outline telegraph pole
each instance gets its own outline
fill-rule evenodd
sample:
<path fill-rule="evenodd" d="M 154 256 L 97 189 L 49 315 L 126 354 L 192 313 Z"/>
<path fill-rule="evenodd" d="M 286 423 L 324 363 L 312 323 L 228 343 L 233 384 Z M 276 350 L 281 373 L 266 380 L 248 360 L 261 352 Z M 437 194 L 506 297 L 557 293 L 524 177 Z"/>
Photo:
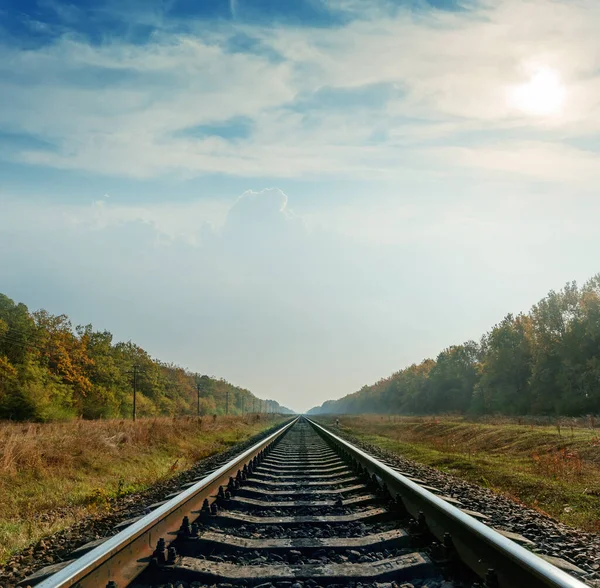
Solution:
<path fill-rule="evenodd" d="M 137 387 L 137 372 L 138 366 L 134 364 L 133 373 L 133 420 L 135 423 L 136 419 L 136 409 Z"/>
<path fill-rule="evenodd" d="M 138 373 L 143 373 L 143 370 L 139 370 L 139 365 L 135 364 L 132 371 L 128 371 L 127 373 L 133 373 L 133 404 L 132 419 L 135 423 L 137 414 L 137 379 Z"/>
<path fill-rule="evenodd" d="M 227 387 L 226 394 L 226 415 L 228 415 L 229 407 L 229 390 Z"/>
<path fill-rule="evenodd" d="M 200 405 L 200 397 L 201 389 L 200 382 L 198 381 L 196 382 L 197 392 L 197 416 L 200 417 L 201 410 Z"/>
<path fill-rule="evenodd" d="M 241 413 L 243 417 L 244 415 L 244 397 L 242 394 L 241 401 Z"/>

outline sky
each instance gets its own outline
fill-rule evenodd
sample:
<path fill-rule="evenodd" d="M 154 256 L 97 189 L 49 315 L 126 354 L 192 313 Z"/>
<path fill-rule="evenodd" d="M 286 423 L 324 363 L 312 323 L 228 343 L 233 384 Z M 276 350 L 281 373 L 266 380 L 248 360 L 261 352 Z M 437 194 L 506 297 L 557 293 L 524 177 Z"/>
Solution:
<path fill-rule="evenodd" d="M 548 292 L 574 279 L 581 282 L 600 271 L 600 197 L 600 3 L 596 0 L 167 0 L 0 0 L 0 291 L 32 308 L 68 314 L 74 323 L 110 330 L 118 340 L 133 340 L 157 358 L 228 380 L 299 411 L 351 392 L 452 345 L 478 338 L 509 312 L 525 311 Z"/>

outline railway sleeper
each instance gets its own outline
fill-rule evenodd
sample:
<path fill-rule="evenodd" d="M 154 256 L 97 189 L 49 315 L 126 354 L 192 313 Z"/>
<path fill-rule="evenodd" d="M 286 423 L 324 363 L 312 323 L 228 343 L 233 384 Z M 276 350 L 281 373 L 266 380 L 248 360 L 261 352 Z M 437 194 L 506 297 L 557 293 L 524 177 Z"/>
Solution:
<path fill-rule="evenodd" d="M 309 480 L 298 481 L 288 480 L 282 481 L 275 478 L 262 479 L 257 477 L 249 477 L 248 482 L 252 484 L 257 484 L 270 487 L 274 486 L 279 488 L 284 487 L 296 488 L 306 486 L 339 486 L 345 484 L 355 484 L 363 481 L 357 476 L 347 476 L 347 477 L 330 480 L 321 480 L 323 481 Z"/>
<path fill-rule="evenodd" d="M 314 464 L 317 466 L 325 466 L 339 462 L 339 457 L 335 456 L 332 456 L 328 458 L 321 458 L 317 459 L 313 458 L 301 459 L 295 459 L 291 458 L 281 459 L 269 455 L 264 461 L 263 463 L 276 465 L 278 467 L 285 468 L 289 467 L 291 468 Z"/>
<path fill-rule="evenodd" d="M 275 452 L 270 452 L 266 458 L 274 461 L 287 463 L 291 461 L 293 463 L 300 463 L 310 461 L 325 461 L 340 460 L 339 456 L 334 452 L 330 451 L 324 452 L 313 452 L 309 454 L 283 454 Z"/>
<path fill-rule="evenodd" d="M 275 481 L 298 480 L 299 476 L 303 480 L 309 480 L 309 481 L 338 479 L 342 476 L 348 476 L 352 474 L 351 470 L 345 467 L 345 471 L 329 474 L 324 473 L 322 474 L 302 474 L 290 475 L 286 474 L 282 475 L 277 475 L 275 471 L 273 474 L 260 472 L 259 470 L 254 472 L 251 478 L 265 479 Z"/>
<path fill-rule="evenodd" d="M 259 516 L 238 511 L 221 510 L 215 514 L 206 515 L 205 522 L 212 524 L 234 525 L 239 524 L 247 525 L 251 524 L 262 525 L 294 526 L 303 524 L 316 526 L 321 525 L 329 525 L 339 523 L 364 522 L 372 522 L 395 519 L 399 515 L 384 508 L 372 507 L 363 510 L 341 515 L 311 515 L 289 516 Z"/>
<path fill-rule="evenodd" d="M 217 562 L 189 557 L 178 557 L 173 564 L 163 566 L 154 570 L 153 581 L 168 582 L 170 577 L 175 577 L 179 580 L 202 581 L 210 584 L 219 583 L 243 583 L 254 586 L 268 582 L 274 582 L 307 580 L 324 581 L 328 584 L 363 580 L 368 581 L 383 580 L 408 581 L 423 577 L 440 576 L 427 553 L 415 552 L 373 562 L 357 563 L 327 563 L 294 565 L 285 563 L 280 564 L 241 566 L 233 563 Z"/>
<path fill-rule="evenodd" d="M 238 495 L 230 500 L 229 507 L 243 507 L 247 509 L 254 508 L 272 508 L 276 509 L 285 508 L 309 508 L 332 507 L 342 507 L 362 504 L 371 503 L 378 498 L 372 494 L 366 494 L 344 499 L 340 497 L 335 500 L 315 500 L 303 501 L 299 500 L 279 501 L 264 501 Z"/>
<path fill-rule="evenodd" d="M 315 488 L 307 489 L 309 488 L 289 490 L 275 490 L 267 489 L 256 486 L 247 485 L 241 488 L 238 492 L 238 496 L 288 496 L 297 498 L 302 497 L 329 496 L 343 494 L 350 494 L 358 492 L 364 492 L 368 487 L 364 484 L 355 484 L 348 486 L 344 486 L 337 488 L 313 489 Z"/>
<path fill-rule="evenodd" d="M 412 537 L 403 529 L 393 529 L 383 532 L 357 537 L 303 537 L 267 538 L 263 539 L 243 537 L 209 530 L 203 532 L 196 537 L 188 537 L 179 541 L 178 544 L 182 555 L 190 555 L 192 551 L 197 554 L 199 546 L 203 553 L 208 553 L 217 548 L 221 553 L 234 552 L 241 550 L 287 553 L 290 549 L 312 554 L 316 551 L 324 549 L 336 552 L 360 549 L 373 549 L 408 548 L 412 543 Z"/>
<path fill-rule="evenodd" d="M 338 461 L 338 465 L 332 466 L 327 466 L 316 468 L 307 468 L 285 469 L 278 467 L 269 467 L 264 463 L 255 471 L 258 473 L 265 473 L 274 474 L 278 476 L 283 475 L 289 476 L 292 475 L 296 477 L 303 477 L 307 475 L 318 475 L 336 473 L 341 471 L 346 472 L 350 471 L 349 467 L 345 464 Z"/>
<path fill-rule="evenodd" d="M 319 460 L 339 458 L 335 451 L 327 448 L 319 451 L 305 452 L 294 452 L 282 453 L 274 450 L 269 456 L 270 459 L 274 459 L 285 460 L 289 459 L 293 461 Z"/>

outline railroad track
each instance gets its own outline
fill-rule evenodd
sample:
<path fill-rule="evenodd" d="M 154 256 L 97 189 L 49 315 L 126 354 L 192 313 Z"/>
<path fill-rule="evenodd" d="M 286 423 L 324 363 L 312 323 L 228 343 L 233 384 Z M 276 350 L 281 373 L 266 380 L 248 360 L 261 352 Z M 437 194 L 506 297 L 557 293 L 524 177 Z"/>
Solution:
<path fill-rule="evenodd" d="M 121 533 L 79 552 L 80 556 L 55 573 L 48 569 L 21 583 L 46 588 L 126 588 L 193 588 L 205 586 L 276 586 L 280 588 L 311 588 L 319 586 L 365 586 L 395 582 L 397 586 L 516 588 L 557 587 L 574 588 L 586 585 L 518 545 L 519 536 L 507 537 L 485 525 L 478 514 L 464 511 L 456 500 L 436 494 L 426 487 L 367 454 L 303 416 L 292 421 L 227 464 L 161 504 L 143 518 L 126 522 Z"/>

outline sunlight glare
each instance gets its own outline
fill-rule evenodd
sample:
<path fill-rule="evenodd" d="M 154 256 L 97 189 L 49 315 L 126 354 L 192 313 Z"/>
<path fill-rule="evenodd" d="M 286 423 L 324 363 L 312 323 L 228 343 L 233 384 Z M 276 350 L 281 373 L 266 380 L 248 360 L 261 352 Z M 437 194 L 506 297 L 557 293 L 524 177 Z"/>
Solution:
<path fill-rule="evenodd" d="M 558 74 L 555 70 L 548 68 L 542 68 L 537 70 L 527 83 L 519 86 L 514 90 L 513 97 L 514 104 L 521 110 L 531 115 L 538 116 L 547 116 L 555 114 L 561 110 L 565 97 L 565 89 L 561 84 Z"/>

